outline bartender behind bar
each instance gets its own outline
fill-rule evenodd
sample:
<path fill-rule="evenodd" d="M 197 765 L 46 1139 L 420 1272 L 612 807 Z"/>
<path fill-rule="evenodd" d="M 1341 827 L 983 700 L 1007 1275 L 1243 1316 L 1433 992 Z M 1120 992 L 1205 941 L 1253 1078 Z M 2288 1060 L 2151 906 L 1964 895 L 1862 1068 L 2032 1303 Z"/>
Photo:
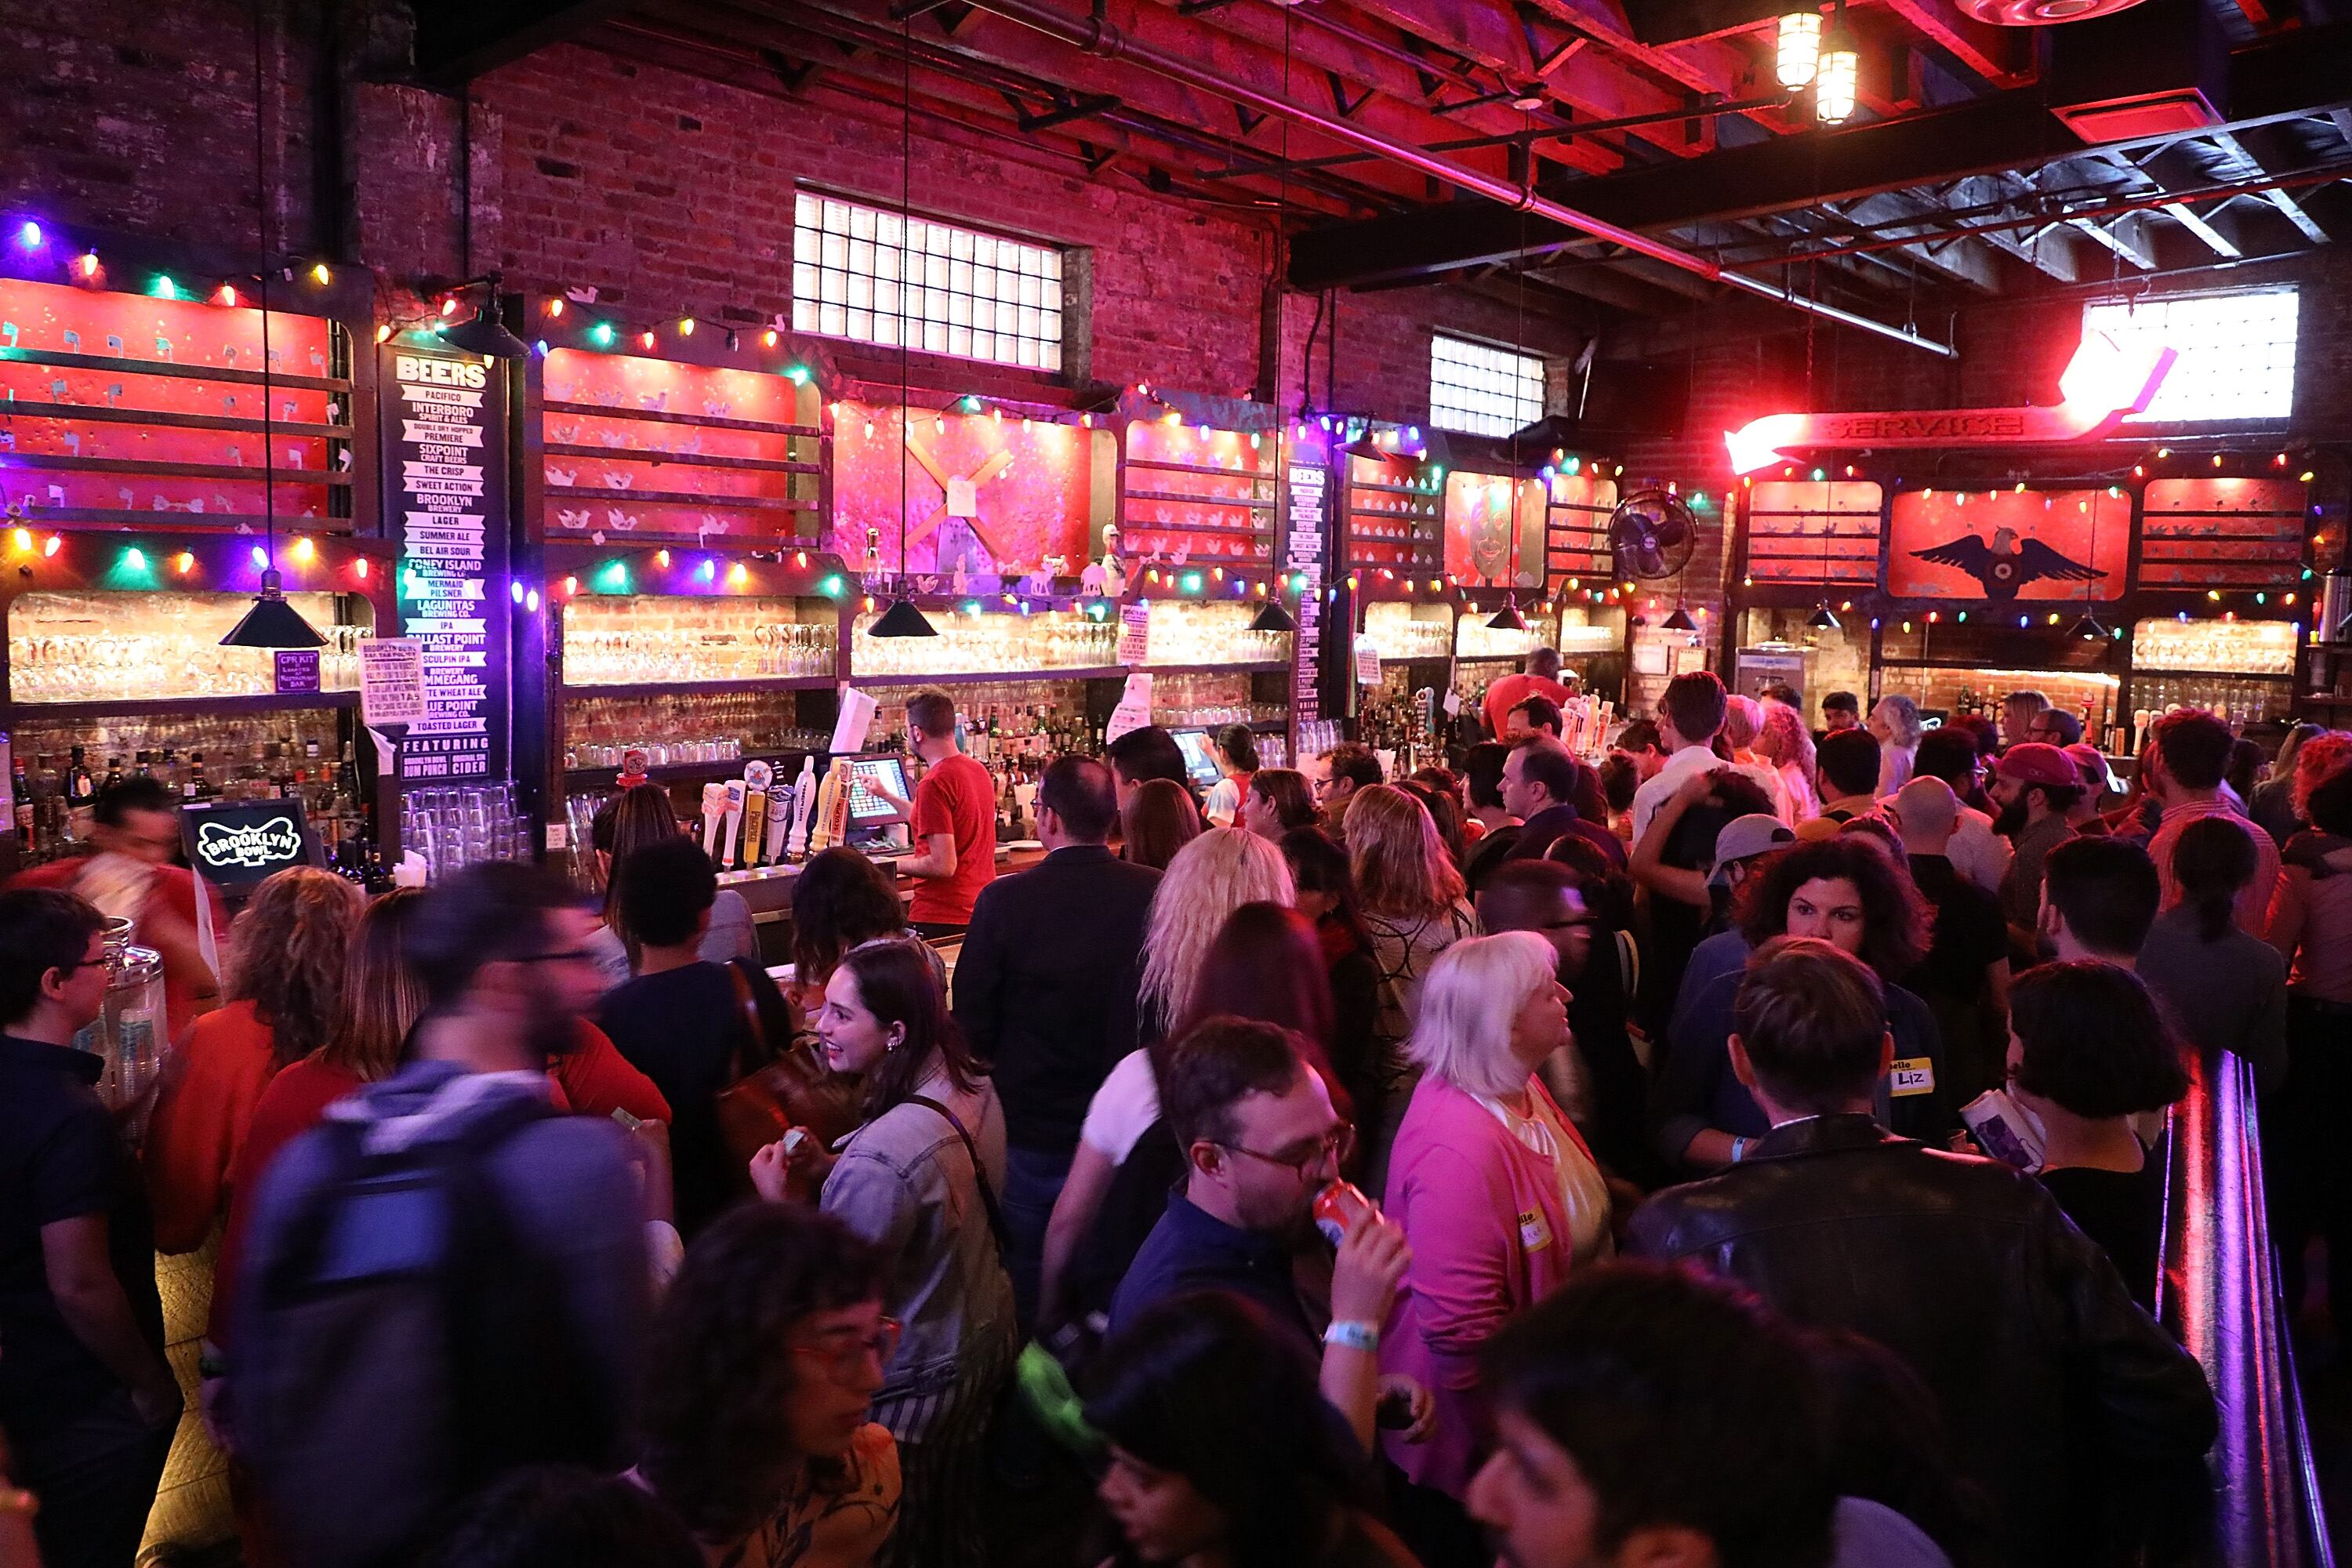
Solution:
<path fill-rule="evenodd" d="M 958 742 L 954 702 L 944 691 L 928 688 L 907 700 L 906 710 L 910 748 L 926 766 L 909 803 L 894 799 L 884 790 L 876 790 L 908 814 L 915 850 L 896 863 L 896 870 L 917 880 L 908 913 L 911 929 L 927 939 L 961 935 L 969 925 L 977 893 L 995 878 L 994 783 L 985 767 L 962 753 Z"/>

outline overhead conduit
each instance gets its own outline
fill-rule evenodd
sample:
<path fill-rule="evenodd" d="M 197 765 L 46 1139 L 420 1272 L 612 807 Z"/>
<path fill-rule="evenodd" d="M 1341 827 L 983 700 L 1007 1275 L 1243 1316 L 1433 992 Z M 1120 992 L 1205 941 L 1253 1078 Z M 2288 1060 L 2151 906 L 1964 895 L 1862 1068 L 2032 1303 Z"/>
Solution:
<path fill-rule="evenodd" d="M 1236 101 L 1311 129 L 1454 186 L 1579 231 L 1706 279 L 1948 358 L 1957 357 L 1957 350 L 1899 326 L 1832 306 L 1777 284 L 1723 268 L 1706 258 L 1575 209 L 1524 187 L 1226 78 L 1185 58 L 1160 50 L 1131 37 L 1100 17 L 1068 16 L 1037 0 L 969 0 L 975 6 L 1101 58 L 1125 61 L 1209 94 Z"/>

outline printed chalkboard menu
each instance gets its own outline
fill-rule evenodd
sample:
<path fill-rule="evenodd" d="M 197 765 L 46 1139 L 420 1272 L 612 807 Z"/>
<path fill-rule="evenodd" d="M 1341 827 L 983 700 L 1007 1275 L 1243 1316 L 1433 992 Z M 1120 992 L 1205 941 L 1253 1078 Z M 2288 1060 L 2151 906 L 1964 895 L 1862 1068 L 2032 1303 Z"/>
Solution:
<path fill-rule="evenodd" d="M 507 761 L 504 687 L 507 604 L 503 375 L 478 357 L 389 344 L 381 353 L 387 510 L 401 522 L 400 635 L 420 644 L 428 712 L 409 727 L 399 751 L 404 782 L 502 777 Z"/>

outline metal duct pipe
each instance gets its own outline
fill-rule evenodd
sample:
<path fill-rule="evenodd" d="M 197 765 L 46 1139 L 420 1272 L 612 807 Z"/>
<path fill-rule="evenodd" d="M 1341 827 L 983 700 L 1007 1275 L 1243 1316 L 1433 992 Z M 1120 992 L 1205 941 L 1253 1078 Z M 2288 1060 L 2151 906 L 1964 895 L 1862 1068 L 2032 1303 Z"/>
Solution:
<path fill-rule="evenodd" d="M 1864 330 L 1947 357 L 1956 357 L 1956 350 L 1902 328 L 1830 306 L 1783 288 L 1726 270 L 1704 258 L 1584 213 L 1513 184 L 1223 77 L 1187 58 L 1156 49 L 1124 34 L 1099 16 L 1072 17 L 1038 0 L 970 0 L 975 8 L 1004 17 L 1101 58 L 1129 62 L 1204 92 L 1245 104 L 1315 130 L 1456 187 L 1578 230 L 1707 279 L 1736 287 L 1790 307 Z"/>

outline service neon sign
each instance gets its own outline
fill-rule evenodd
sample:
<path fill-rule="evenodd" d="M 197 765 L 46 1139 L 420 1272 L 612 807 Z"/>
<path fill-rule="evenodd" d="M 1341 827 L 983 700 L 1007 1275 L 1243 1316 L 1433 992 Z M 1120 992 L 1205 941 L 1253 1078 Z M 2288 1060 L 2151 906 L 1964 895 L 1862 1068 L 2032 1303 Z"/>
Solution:
<path fill-rule="evenodd" d="M 2059 382 L 2063 399 L 2058 405 L 1982 409 L 1769 415 L 1724 435 L 1735 473 L 1750 473 L 1784 459 L 1792 449 L 1872 447 L 1910 447 L 1961 445 L 2061 443 L 2105 436 L 2127 416 L 2146 411 L 2179 357 L 2171 347 L 2124 347 L 2105 332 L 2086 332 Z"/>

